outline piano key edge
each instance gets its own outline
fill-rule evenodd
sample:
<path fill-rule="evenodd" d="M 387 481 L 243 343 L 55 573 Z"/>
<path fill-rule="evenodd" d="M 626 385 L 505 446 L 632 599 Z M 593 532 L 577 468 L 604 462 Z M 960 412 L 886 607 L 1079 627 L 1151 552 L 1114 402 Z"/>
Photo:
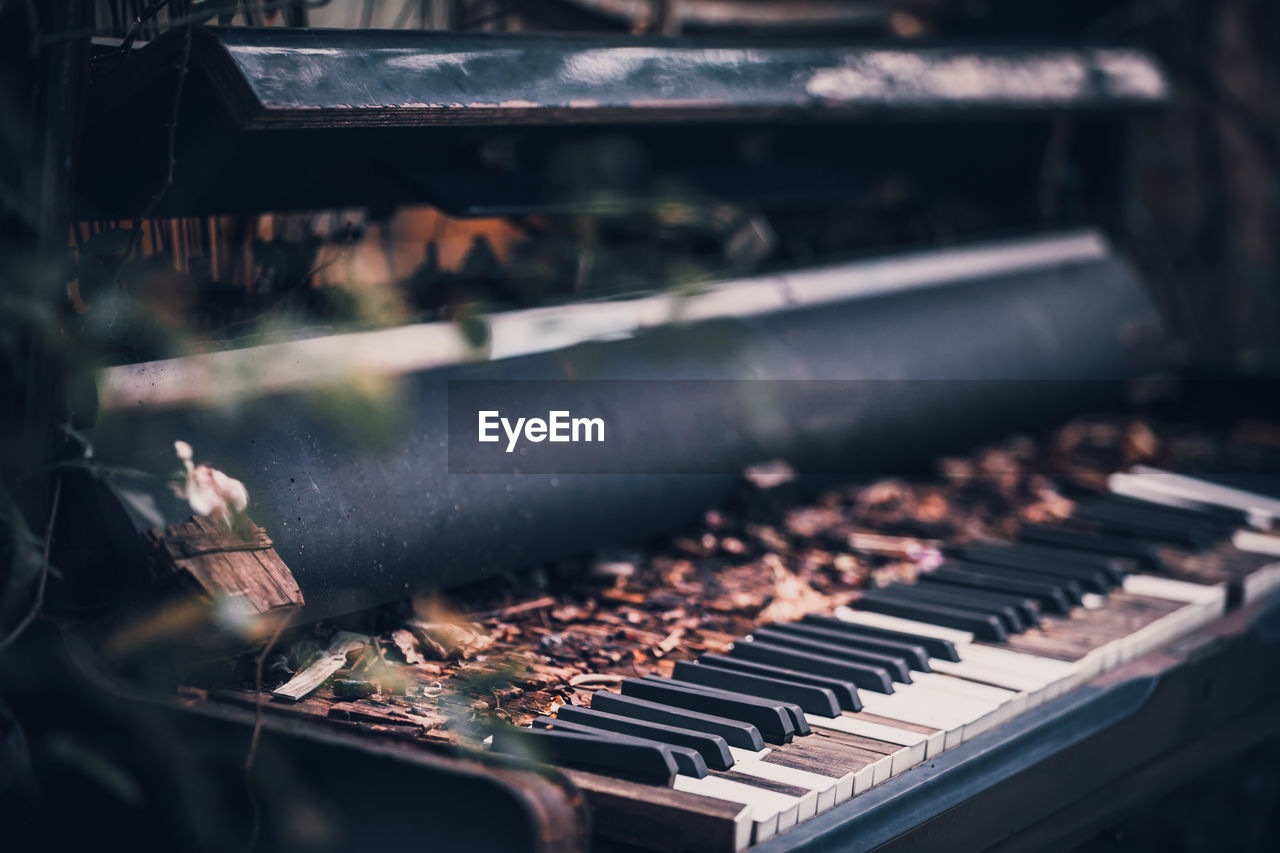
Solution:
<path fill-rule="evenodd" d="M 1272 597 L 1202 625 L 1173 644 L 1140 657 L 959 746 L 756 848 L 764 853 L 835 848 L 854 850 L 937 849 L 943 838 L 950 849 L 976 849 L 1007 841 L 1021 832 L 1052 832 L 1055 825 L 1068 829 L 1069 820 L 1044 820 L 1057 806 L 1018 804 L 1022 795 L 1066 785 L 1060 810 L 1070 810 L 1074 793 L 1082 800 L 1105 786 L 1122 786 L 1128 777 L 1143 770 L 1144 759 L 1155 752 L 1164 760 L 1201 767 L 1208 759 L 1204 743 L 1221 737 L 1238 739 L 1244 735 L 1228 720 L 1237 715 L 1252 720 L 1251 743 L 1280 732 L 1280 679 L 1259 679 L 1257 673 L 1280 659 L 1280 598 Z M 1173 710 L 1204 694 L 1210 682 L 1221 684 L 1224 677 L 1245 688 L 1224 698 L 1231 706 L 1218 709 L 1215 718 L 1225 722 L 1207 731 L 1187 731 L 1188 718 L 1201 718 Z M 1084 753 L 1100 757 L 1096 775 L 1072 774 L 1067 768 Z M 1101 827 L 1112 812 L 1076 815 Z M 1134 743 L 1144 744 L 1143 756 L 1135 756 Z M 958 834 L 949 834 L 942 824 L 954 825 Z M 1055 840 L 1036 836 L 1038 846 Z M 1178 777 L 1160 780 L 1172 786 Z"/>

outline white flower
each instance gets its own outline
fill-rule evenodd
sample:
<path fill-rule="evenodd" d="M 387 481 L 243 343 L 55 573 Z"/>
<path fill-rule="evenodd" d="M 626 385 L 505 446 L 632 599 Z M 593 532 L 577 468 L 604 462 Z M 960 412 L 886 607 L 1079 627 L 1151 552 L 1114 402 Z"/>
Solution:
<path fill-rule="evenodd" d="M 216 517 L 230 527 L 233 514 L 242 512 L 247 508 L 248 500 L 247 488 L 241 482 L 208 465 L 194 465 L 192 461 L 193 451 L 190 445 L 182 441 L 174 441 L 175 451 L 184 464 L 186 474 L 184 482 L 174 484 L 175 493 L 188 502 L 194 512 L 200 515 Z"/>

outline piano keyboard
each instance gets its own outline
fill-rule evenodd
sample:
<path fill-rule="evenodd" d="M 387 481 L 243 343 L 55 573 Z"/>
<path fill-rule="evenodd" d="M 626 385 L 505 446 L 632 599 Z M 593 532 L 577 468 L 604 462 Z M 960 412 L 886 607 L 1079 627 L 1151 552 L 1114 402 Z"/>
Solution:
<path fill-rule="evenodd" d="M 1181 477 L 1178 501 L 1148 500 L 1139 485 L 1169 480 L 1143 472 L 1113 478 L 1118 494 L 1080 502 L 1060 525 L 1025 525 L 1014 544 L 978 543 L 947 549 L 947 558 L 915 581 L 866 590 L 832 615 L 810 614 L 797 621 L 766 625 L 735 641 L 727 652 L 676 663 L 669 678 L 650 675 L 623 680 L 618 691 L 596 692 L 588 709 L 567 705 L 524 728 L 496 732 L 493 749 L 536 757 L 565 768 L 593 802 L 607 801 L 626 814 L 642 805 L 672 830 L 654 843 L 673 849 L 739 850 L 760 843 L 997 727 L 1128 661 L 1164 646 L 1223 615 L 1232 588 L 1249 599 L 1269 587 L 1279 565 L 1272 556 L 1238 552 L 1241 526 L 1259 521 L 1264 498 L 1231 493 Z M 1217 574 L 1196 573 L 1206 554 L 1227 554 Z M 1274 537 L 1251 531 L 1268 548 Z"/>

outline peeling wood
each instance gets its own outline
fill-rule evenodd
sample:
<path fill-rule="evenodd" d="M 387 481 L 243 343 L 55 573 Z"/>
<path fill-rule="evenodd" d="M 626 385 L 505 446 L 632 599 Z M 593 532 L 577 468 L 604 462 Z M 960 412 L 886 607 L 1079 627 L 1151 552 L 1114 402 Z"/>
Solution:
<path fill-rule="evenodd" d="M 213 601 L 232 600 L 242 602 L 259 615 L 299 607 L 304 604 L 303 595 L 291 571 L 274 549 L 272 541 L 264 530 L 246 519 L 243 527 L 233 530 L 209 517 L 195 516 L 187 521 L 146 532 L 144 539 L 151 553 L 153 572 L 160 582 L 196 590 L 201 596 Z"/>
<path fill-rule="evenodd" d="M 412 725 L 424 729 L 432 729 L 444 722 L 442 717 L 429 717 L 412 713 L 386 705 L 366 700 L 358 700 L 334 703 L 330 705 L 327 713 L 329 717 L 342 720 L 370 722 L 398 725 Z"/>
<path fill-rule="evenodd" d="M 554 606 L 558 603 L 557 599 L 551 596 L 544 596 L 537 599 L 516 604 L 497 610 L 476 614 L 475 618 L 480 620 L 499 619 L 497 620 L 507 619 L 513 616 Z"/>

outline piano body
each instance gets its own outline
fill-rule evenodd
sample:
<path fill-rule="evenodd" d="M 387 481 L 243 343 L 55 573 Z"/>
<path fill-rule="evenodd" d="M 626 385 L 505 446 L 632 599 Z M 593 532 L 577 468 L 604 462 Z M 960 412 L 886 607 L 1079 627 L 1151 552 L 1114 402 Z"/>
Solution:
<path fill-rule="evenodd" d="M 444 849 L 906 850 L 1064 847 L 1084 839 L 1126 809 L 1279 730 L 1280 554 L 1274 479 L 1229 482 L 1167 433 L 1073 417 L 1126 410 L 1133 388 L 1161 390 L 1181 367 L 1145 282 L 1125 256 L 1124 165 L 1129 128 L 1170 95 L 1161 67 L 1140 49 L 1092 46 L 872 45 L 758 35 L 709 38 L 199 27 L 175 30 L 121 57 L 99 44 L 75 186 L 78 219 L 227 216 L 259 211 L 430 204 L 456 217 L 603 217 L 661 206 L 663 186 L 768 214 L 784 237 L 808 221 L 796 211 L 882 204 L 887 175 L 917 194 L 995 213 L 956 225 L 954 240 L 908 251 L 855 243 L 848 257 L 718 276 L 693 288 L 515 306 L 490 315 L 478 349 L 455 318 L 373 329 L 328 329 L 187 354 L 120 357 L 97 373 L 93 457 L 120 470 L 168 471 L 178 439 L 245 485 L 253 528 L 234 533 L 198 521 L 167 480 L 66 473 L 63 513 L 81 521 L 56 551 L 60 709 L 93 702 L 108 738 L 152 740 L 132 764 L 177 839 L 212 847 L 368 849 L 419 842 Z M 544 444 L 516 457 L 466 439 L 486 407 L 601 413 L 609 446 L 585 463 Z M 315 407 L 316 394 L 356 374 L 392 383 L 401 411 L 388 441 L 362 448 Z M 604 194 L 542 178 L 596 144 L 633 158 Z M 170 635 L 162 616 L 189 611 L 192 583 L 213 610 L 196 637 Z M 427 616 L 410 598 L 444 590 L 468 618 Z M 1045 164 L 1073 174 L 1062 204 L 1044 206 Z M 988 456 L 974 449 L 1026 430 L 1043 438 Z M 882 475 L 925 471 L 945 453 L 944 476 L 884 483 Z M 146 829 L 115 814 L 102 819 L 147 845 Z M 615 15 L 629 5 L 581 2 Z"/>

